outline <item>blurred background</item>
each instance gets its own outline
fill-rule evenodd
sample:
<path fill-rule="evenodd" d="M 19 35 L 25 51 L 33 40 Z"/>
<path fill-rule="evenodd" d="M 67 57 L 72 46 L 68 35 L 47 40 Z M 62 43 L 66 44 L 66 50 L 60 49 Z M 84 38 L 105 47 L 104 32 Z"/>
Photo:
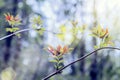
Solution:
<path fill-rule="evenodd" d="M 64 45 L 68 45 L 73 48 L 73 51 L 69 53 L 71 54 L 67 54 L 64 56 L 65 62 L 64 60 L 64 65 L 66 65 L 71 62 L 94 50 L 94 45 L 98 44 L 97 43 L 96 39 L 90 36 L 90 32 L 91 28 L 95 27 L 99 24 L 101 24 L 104 28 L 108 27 L 111 35 L 113 38 L 113 42 L 115 43 L 114 47 L 120 47 L 120 0 L 0 0 L 0 38 L 11 33 L 5 31 L 6 26 L 7 27 L 11 27 L 5 21 L 4 15 L 3 14 L 8 12 L 14 15 L 18 14 L 19 16 L 22 20 L 22 25 L 18 28 L 23 29 L 30 28 L 32 23 L 30 19 L 34 17 L 39 15 L 43 21 L 43 27 L 49 31 L 45 31 L 43 35 L 41 35 L 37 34 L 35 30 L 33 30 L 26 32 L 21 33 L 21 38 L 14 36 L 8 38 L 0 41 L 0 72 L 4 69 L 8 67 L 12 67 L 15 70 L 16 74 L 16 80 L 40 80 L 46 76 L 54 71 L 53 66 L 53 64 L 49 62 L 50 58 L 50 53 L 49 53 L 43 49 L 48 45 L 50 45 L 55 46 L 59 44 Z M 115 50 L 104 50 L 96 54 L 91 56 L 67 68 L 63 71 L 62 75 L 55 76 L 53 80 L 119 80 L 120 78 L 120 52 Z M 57 36 L 51 32 L 53 32 L 57 33 L 59 31 L 59 27 L 64 24 L 66 25 L 65 27 L 69 29 L 71 25 L 70 25 L 69 21 L 77 21 L 79 26 L 83 26 L 84 25 L 86 26 L 86 30 L 84 32 L 77 35 L 77 39 L 75 39 L 71 43 L 69 40 L 70 38 L 69 31 L 66 37 L 63 41 L 56 37 Z"/>

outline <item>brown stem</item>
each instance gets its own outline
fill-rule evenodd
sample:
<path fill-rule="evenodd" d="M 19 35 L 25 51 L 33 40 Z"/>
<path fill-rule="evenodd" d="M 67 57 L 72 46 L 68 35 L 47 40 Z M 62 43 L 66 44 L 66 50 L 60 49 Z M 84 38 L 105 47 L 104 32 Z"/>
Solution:
<path fill-rule="evenodd" d="M 120 50 L 120 48 L 110 47 L 105 47 L 97 49 L 90 53 L 83 56 L 84 57 L 79 58 L 76 60 L 72 62 L 60 69 L 54 72 L 42 79 L 42 80 L 46 80 L 60 72 L 64 69 L 75 63 L 80 61 L 93 54 L 100 50 L 107 49 L 113 49 Z"/>

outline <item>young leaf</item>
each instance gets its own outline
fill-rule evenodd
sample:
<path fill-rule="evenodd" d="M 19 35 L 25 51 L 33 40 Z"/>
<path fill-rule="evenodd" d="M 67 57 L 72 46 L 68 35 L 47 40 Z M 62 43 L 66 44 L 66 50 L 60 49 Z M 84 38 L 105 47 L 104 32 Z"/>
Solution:
<path fill-rule="evenodd" d="M 18 34 L 14 34 L 19 38 L 21 37 L 21 34 L 19 32 Z"/>
<path fill-rule="evenodd" d="M 55 60 L 50 60 L 50 62 L 55 63 L 59 62 L 58 61 L 54 59 Z"/>
<path fill-rule="evenodd" d="M 64 66 L 59 66 L 58 69 L 60 69 Z"/>
<path fill-rule="evenodd" d="M 60 60 L 59 63 L 59 64 L 64 62 L 64 60 Z"/>
<path fill-rule="evenodd" d="M 60 28 L 61 33 L 66 33 L 67 30 L 65 25 L 61 25 Z"/>
<path fill-rule="evenodd" d="M 62 34 L 56 34 L 57 37 L 63 41 L 65 40 L 65 34 L 61 33 Z"/>
<path fill-rule="evenodd" d="M 43 35 L 43 34 L 45 30 L 46 29 L 41 27 L 39 30 L 36 31 L 41 35 Z"/>

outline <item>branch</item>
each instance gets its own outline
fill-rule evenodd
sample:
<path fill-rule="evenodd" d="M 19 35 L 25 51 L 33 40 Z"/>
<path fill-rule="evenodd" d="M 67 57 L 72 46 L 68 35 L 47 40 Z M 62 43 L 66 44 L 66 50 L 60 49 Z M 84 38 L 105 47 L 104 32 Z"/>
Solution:
<path fill-rule="evenodd" d="M 12 36 L 19 33 L 31 30 L 33 29 L 29 28 L 27 29 L 23 29 L 15 32 L 9 35 L 7 35 L 5 36 L 0 38 L 0 40 L 2 40 Z"/>
<path fill-rule="evenodd" d="M 71 65 L 84 59 L 93 54 L 94 54 L 99 51 L 105 49 L 113 49 L 120 50 L 120 48 L 110 47 L 102 47 L 104 48 L 100 48 L 96 50 L 95 50 L 92 52 L 88 54 L 87 54 L 80 58 L 72 62 L 60 69 L 52 73 L 46 77 L 41 80 L 46 80 L 60 72 Z"/>
<path fill-rule="evenodd" d="M 14 36 L 16 34 L 27 31 L 32 30 L 33 30 L 33 28 L 26 28 L 28 29 L 23 29 L 15 32 L 9 35 L 4 36 L 0 38 L 0 41 L 12 36 Z M 53 33 L 54 34 L 61 34 L 59 33 L 51 32 L 52 31 L 46 30 L 45 31 Z M 39 29 L 34 29 L 36 30 L 41 30 L 41 28 Z"/>

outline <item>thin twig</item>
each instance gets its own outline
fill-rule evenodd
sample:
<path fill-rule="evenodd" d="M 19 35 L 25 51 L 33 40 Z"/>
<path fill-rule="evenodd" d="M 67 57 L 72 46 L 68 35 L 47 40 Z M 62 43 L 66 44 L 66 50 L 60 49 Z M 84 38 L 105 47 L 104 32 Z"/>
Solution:
<path fill-rule="evenodd" d="M 27 31 L 32 30 L 31 28 L 26 28 L 28 29 L 23 29 L 10 34 L 11 35 L 7 35 L 5 36 L 0 38 L 0 40 L 2 40 L 12 36 L 19 33 Z"/>
<path fill-rule="evenodd" d="M 75 63 L 80 61 L 93 54 L 94 54 L 100 50 L 107 49 L 113 49 L 120 50 L 120 48 L 110 47 L 102 47 L 104 48 L 100 48 L 96 50 L 95 50 L 92 52 L 88 54 L 87 54 L 80 58 L 72 62 L 60 69 L 52 73 L 46 77 L 41 80 L 46 80 L 60 72 L 64 69 Z"/>
<path fill-rule="evenodd" d="M 0 41 L 12 36 L 14 36 L 16 34 L 27 31 L 32 30 L 41 30 L 41 28 L 39 29 L 27 28 L 28 29 L 23 29 L 10 34 L 2 37 L 1 36 Z M 43 30 L 49 32 L 50 32 L 54 34 L 59 34 L 61 33 L 57 33 L 47 30 Z"/>

